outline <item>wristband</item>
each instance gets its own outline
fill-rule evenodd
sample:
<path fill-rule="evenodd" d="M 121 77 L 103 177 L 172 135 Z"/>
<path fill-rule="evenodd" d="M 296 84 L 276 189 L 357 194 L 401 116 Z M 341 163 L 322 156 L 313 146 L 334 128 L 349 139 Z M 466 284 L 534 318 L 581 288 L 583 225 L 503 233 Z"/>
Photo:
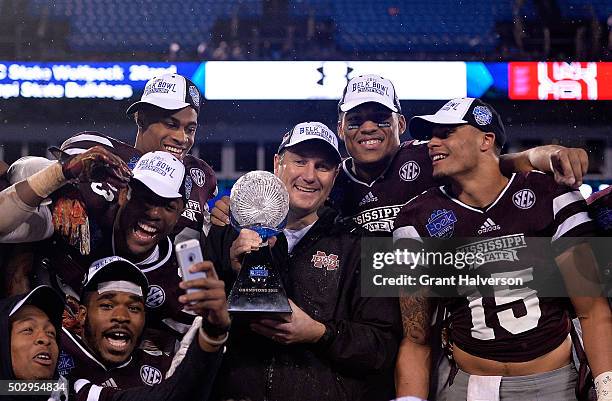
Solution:
<path fill-rule="evenodd" d="M 206 333 L 203 329 L 204 328 L 200 327 L 199 332 L 200 334 L 203 338 L 205 342 L 213 346 L 219 346 L 224 344 L 227 340 L 229 336 L 229 332 L 226 332 L 221 339 L 217 340 L 211 339 Z"/>
<path fill-rule="evenodd" d="M 597 401 L 612 401 L 612 371 L 607 371 L 600 374 L 594 379 L 594 383 L 597 395 Z"/>
<path fill-rule="evenodd" d="M 210 336 L 215 337 L 219 337 L 229 332 L 231 326 L 225 327 L 226 328 L 221 328 L 217 326 L 211 324 L 207 319 L 203 318 L 202 321 L 201 326 L 204 331 Z"/>
<path fill-rule="evenodd" d="M 322 345 L 320 346 L 327 347 L 333 340 L 333 333 L 329 326 L 326 324 L 324 324 L 325 328 L 325 330 L 323 334 L 319 340 L 318 339 L 317 344 Z"/>
<path fill-rule="evenodd" d="M 64 185 L 67 181 L 62 172 L 62 168 L 59 163 L 55 163 L 34 174 L 27 178 L 27 181 L 33 192 L 41 198 L 46 198 L 57 189 Z"/>

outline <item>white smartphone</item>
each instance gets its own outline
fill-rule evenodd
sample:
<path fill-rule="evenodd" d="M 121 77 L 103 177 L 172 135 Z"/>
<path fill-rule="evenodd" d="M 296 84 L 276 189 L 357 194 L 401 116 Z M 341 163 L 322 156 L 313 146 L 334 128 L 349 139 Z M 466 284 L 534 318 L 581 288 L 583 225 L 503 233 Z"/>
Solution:
<path fill-rule="evenodd" d="M 194 239 L 192 239 L 176 244 L 175 247 L 176 257 L 182 272 L 182 280 L 185 281 L 201 278 L 206 278 L 207 276 L 205 272 L 197 272 L 193 273 L 188 270 L 192 265 L 203 261 L 200 244 L 198 240 Z M 188 289 L 187 292 L 192 292 L 196 289 Z"/>

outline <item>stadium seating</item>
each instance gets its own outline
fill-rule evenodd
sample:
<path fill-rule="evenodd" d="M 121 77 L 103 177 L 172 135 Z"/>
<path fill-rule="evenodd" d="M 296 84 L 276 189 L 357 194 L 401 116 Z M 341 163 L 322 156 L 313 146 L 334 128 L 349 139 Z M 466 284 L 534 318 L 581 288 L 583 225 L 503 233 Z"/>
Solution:
<path fill-rule="evenodd" d="M 51 2 L 44 0 L 31 0 L 30 5 L 31 14 L 40 15 L 48 11 L 50 17 L 57 19 L 70 19 L 71 33 L 67 41 L 73 50 L 98 52 L 137 51 L 166 51 L 170 42 L 176 41 L 186 48 L 195 48 L 199 42 L 208 40 L 210 31 L 216 19 L 231 17 L 234 12 L 238 12 L 240 16 L 255 17 L 262 14 L 261 0 L 184 0 L 180 2 L 171 2 L 164 0 L 145 0 L 135 1 L 113 0 L 55 0 Z"/>
<path fill-rule="evenodd" d="M 341 51 L 435 52 L 484 53 L 495 49 L 499 41 L 495 28 L 496 22 L 512 20 L 513 0 L 429 0 L 425 2 L 420 0 L 288 0 L 289 17 L 304 18 L 311 15 L 320 20 L 334 20 L 336 25 L 336 41 Z M 68 20 L 72 29 L 67 42 L 73 51 L 97 52 L 166 51 L 170 42 L 177 41 L 185 48 L 193 48 L 203 41 L 208 41 L 216 20 L 230 18 L 235 12 L 243 19 L 261 18 L 263 14 L 262 0 L 185 0 L 181 2 L 169 2 L 165 0 L 143 0 L 135 1 L 113 0 L 30 0 L 30 11 L 35 16 L 46 14 L 55 19 Z M 588 19 L 594 14 L 601 20 L 606 20 L 610 12 L 608 0 L 557 0 L 562 17 L 566 19 Z M 525 0 L 520 13 L 526 19 L 537 19 L 533 1 Z"/>

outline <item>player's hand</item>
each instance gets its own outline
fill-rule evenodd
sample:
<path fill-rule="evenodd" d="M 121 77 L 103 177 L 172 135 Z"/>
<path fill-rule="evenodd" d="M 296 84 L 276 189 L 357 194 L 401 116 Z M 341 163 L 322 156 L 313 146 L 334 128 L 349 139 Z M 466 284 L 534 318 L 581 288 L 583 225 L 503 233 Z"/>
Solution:
<path fill-rule="evenodd" d="M 211 212 L 211 223 L 218 226 L 224 226 L 230 223 L 229 213 L 230 199 L 228 196 L 224 196 L 216 201 L 214 206 Z"/>
<path fill-rule="evenodd" d="M 577 188 L 581 186 L 583 182 L 583 177 L 587 174 L 588 168 L 588 156 L 586 150 L 579 148 L 570 148 L 562 147 L 551 154 L 550 159 L 551 168 L 554 174 L 555 181 L 559 184 L 569 186 L 573 188 Z"/>
<path fill-rule="evenodd" d="M 325 325 L 313 319 L 296 305 L 293 301 L 289 300 L 292 312 L 288 321 L 282 321 L 271 319 L 262 319 L 252 322 L 250 326 L 253 331 L 282 344 L 305 343 L 315 343 L 322 337 L 325 332 Z"/>
<path fill-rule="evenodd" d="M 219 279 L 211 261 L 205 261 L 192 265 L 189 269 L 192 273 L 199 272 L 205 272 L 208 277 L 184 281 L 179 284 L 180 288 L 185 290 L 190 289 L 196 289 L 196 291 L 179 296 L 179 302 L 183 303 L 186 310 L 190 310 L 206 319 L 212 325 L 221 329 L 227 329 L 230 325 L 230 318 L 227 305 L 227 299 L 224 282 Z"/>
<path fill-rule="evenodd" d="M 239 236 L 235 239 L 230 248 L 230 260 L 232 269 L 236 272 L 239 272 L 245 255 L 246 254 L 259 249 L 262 242 L 261 238 L 255 231 L 247 229 L 242 229 L 239 234 Z"/>
<path fill-rule="evenodd" d="M 61 161 L 62 167 L 62 171 L 66 179 L 81 182 L 106 182 L 114 186 L 122 187 L 126 185 L 132 176 L 132 172 L 124 161 L 101 146 L 95 146 L 83 153 L 73 155 Z"/>

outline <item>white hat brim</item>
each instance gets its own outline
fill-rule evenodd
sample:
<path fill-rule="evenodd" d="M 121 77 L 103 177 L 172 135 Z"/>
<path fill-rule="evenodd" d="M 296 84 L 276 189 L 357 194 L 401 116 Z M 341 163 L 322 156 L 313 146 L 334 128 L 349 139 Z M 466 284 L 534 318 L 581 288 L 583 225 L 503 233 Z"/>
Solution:
<path fill-rule="evenodd" d="M 152 191 L 154 193 L 161 197 L 171 199 L 184 197 L 179 192 L 175 192 L 167 189 L 168 184 L 147 175 L 134 175 L 133 178 L 139 181 Z"/>
<path fill-rule="evenodd" d="M 380 104 L 388 108 L 394 112 L 398 112 L 397 107 L 391 102 L 380 101 L 380 98 L 373 99 L 365 98 L 361 98 L 355 100 L 343 103 L 340 107 L 340 111 L 346 112 L 362 104 L 372 102 Z"/>
<path fill-rule="evenodd" d="M 429 139 L 432 135 L 433 126 L 437 124 L 444 125 L 449 125 L 464 124 L 468 123 L 467 121 L 459 118 L 451 118 L 451 116 L 438 115 L 434 114 L 432 115 L 428 115 L 416 116 L 411 119 L 409 123 L 408 129 L 411 136 L 417 139 Z"/>
<path fill-rule="evenodd" d="M 191 105 L 191 104 L 173 99 L 150 98 L 152 99 L 142 100 L 138 101 L 129 106 L 127 110 L 126 109 L 126 114 L 132 114 L 136 112 L 140 106 L 145 103 L 153 105 L 161 108 L 167 110 L 179 110 Z"/>

